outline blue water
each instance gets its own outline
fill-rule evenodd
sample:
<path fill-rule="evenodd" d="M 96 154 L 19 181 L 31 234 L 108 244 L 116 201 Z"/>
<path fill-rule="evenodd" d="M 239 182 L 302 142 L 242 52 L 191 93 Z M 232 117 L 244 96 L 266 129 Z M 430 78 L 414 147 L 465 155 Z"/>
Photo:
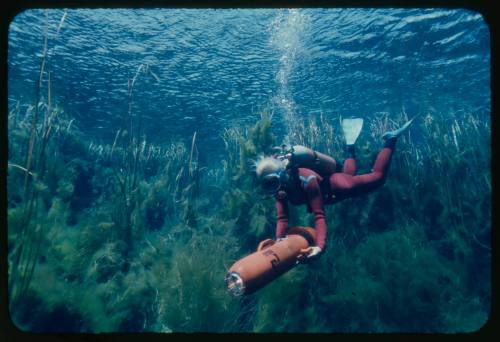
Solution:
<path fill-rule="evenodd" d="M 347 116 L 369 117 L 379 112 L 398 113 L 404 108 L 408 114 L 429 113 L 483 113 L 487 119 L 490 113 L 490 36 L 487 24 L 479 13 L 466 10 L 424 9 L 105 9 L 69 9 L 61 25 L 64 9 L 52 10 L 28 10 L 17 15 L 10 24 L 8 42 L 8 86 L 9 106 L 34 102 L 44 31 L 48 33 L 48 69 L 51 73 L 54 100 L 76 118 L 75 124 L 92 140 L 111 143 L 128 109 L 127 86 L 141 65 L 148 65 L 154 75 L 141 75 L 134 87 L 134 115 L 143 114 L 146 139 L 159 144 L 176 139 L 188 141 L 197 130 L 201 156 L 219 151 L 221 131 L 229 126 L 255 122 L 263 108 L 272 113 L 276 132 L 284 139 L 297 121 L 323 113 L 332 120 Z"/>

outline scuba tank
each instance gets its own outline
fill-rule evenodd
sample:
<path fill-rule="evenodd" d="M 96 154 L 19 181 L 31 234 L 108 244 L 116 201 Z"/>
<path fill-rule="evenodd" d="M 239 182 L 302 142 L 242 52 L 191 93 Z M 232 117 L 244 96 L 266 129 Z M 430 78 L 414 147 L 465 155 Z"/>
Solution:
<path fill-rule="evenodd" d="M 323 177 L 327 177 L 337 171 L 337 164 L 335 159 L 325 154 L 321 153 L 300 145 L 295 145 L 287 149 L 287 145 L 281 145 L 281 151 L 276 158 L 281 159 L 288 159 L 288 163 L 287 168 L 306 168 L 314 171 Z"/>

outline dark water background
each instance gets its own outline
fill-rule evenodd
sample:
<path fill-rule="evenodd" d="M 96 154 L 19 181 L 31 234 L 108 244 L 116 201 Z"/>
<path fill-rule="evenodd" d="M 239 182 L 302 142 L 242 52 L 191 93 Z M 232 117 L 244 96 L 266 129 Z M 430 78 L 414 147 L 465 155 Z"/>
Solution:
<path fill-rule="evenodd" d="M 488 321 L 491 304 L 491 107 L 490 32 L 480 13 L 461 9 L 84 9 L 28 10 L 16 16 L 8 29 L 8 161 L 7 188 L 9 292 L 10 313 L 15 324 L 23 330 L 42 332 L 425 332 L 451 333 L 476 331 Z M 254 250 L 259 241 L 274 236 L 276 220 L 273 201 L 257 191 L 251 161 L 280 142 L 301 143 L 342 159 L 344 144 L 338 118 L 359 116 L 366 121 L 356 147 L 359 173 L 369 172 L 381 144 L 380 134 L 417 114 L 421 115 L 399 141 L 386 185 L 371 194 L 326 207 L 329 246 L 317 262 L 292 270 L 262 290 L 242 299 L 229 296 L 223 280 L 229 265 Z M 313 217 L 302 207 L 291 208 L 290 225 L 314 225 Z M 44 36 L 47 40 L 47 54 L 43 54 Z"/>

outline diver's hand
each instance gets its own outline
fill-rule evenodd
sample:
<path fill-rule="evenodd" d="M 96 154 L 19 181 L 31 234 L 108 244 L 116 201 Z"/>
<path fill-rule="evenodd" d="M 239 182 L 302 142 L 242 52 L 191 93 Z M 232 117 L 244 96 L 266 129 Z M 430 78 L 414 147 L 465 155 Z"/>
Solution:
<path fill-rule="evenodd" d="M 299 256 L 297 257 L 298 261 L 302 263 L 307 262 L 314 259 L 318 257 L 322 251 L 321 247 L 316 246 L 312 246 L 305 249 L 301 249 Z"/>

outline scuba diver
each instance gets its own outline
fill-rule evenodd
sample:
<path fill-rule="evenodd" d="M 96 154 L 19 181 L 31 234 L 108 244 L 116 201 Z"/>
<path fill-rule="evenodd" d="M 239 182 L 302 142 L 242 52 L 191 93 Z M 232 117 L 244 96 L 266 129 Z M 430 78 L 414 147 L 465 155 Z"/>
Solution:
<path fill-rule="evenodd" d="M 299 145 L 294 146 L 287 150 L 283 145 L 281 153 L 271 156 L 260 156 L 255 163 L 256 175 L 262 189 L 268 194 L 273 195 L 276 199 L 277 222 L 276 227 L 276 237 L 278 241 L 285 237 L 288 228 L 288 201 L 293 205 L 307 205 L 308 211 L 314 213 L 316 236 L 315 245 L 302 250 L 298 258 L 302 262 L 318 257 L 324 251 L 327 233 L 327 228 L 324 211 L 324 205 L 335 203 L 348 198 L 371 192 L 384 184 L 386 179 L 392 155 L 395 149 L 397 138 L 412 124 L 414 117 L 398 129 L 384 133 L 382 137 L 385 141 L 382 149 L 378 154 L 371 172 L 366 174 L 356 175 L 355 143 L 361 131 L 363 120 L 359 118 L 342 120 L 342 128 L 346 144 L 346 157 L 342 166 L 331 157 Z"/>

